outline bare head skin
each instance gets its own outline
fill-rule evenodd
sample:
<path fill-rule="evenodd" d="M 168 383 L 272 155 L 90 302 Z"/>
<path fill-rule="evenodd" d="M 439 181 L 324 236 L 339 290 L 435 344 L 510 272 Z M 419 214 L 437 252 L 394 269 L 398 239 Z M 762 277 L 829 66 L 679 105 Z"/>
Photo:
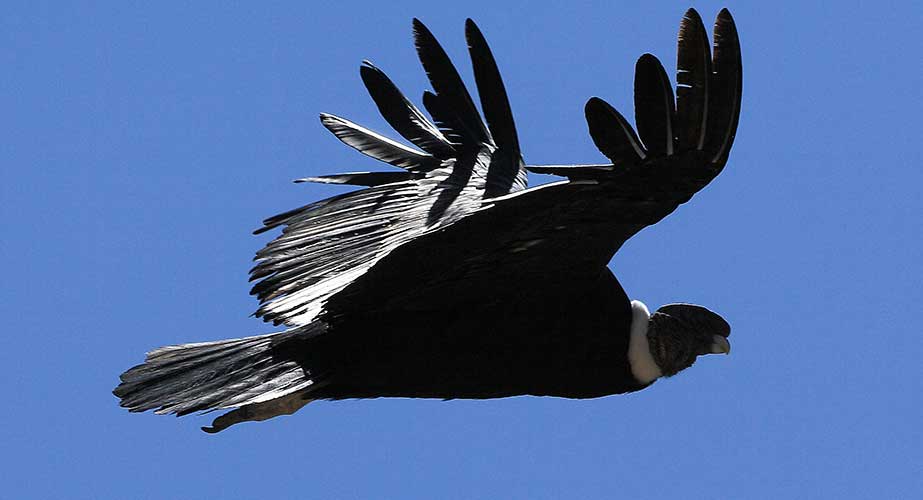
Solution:
<path fill-rule="evenodd" d="M 698 356 L 710 354 L 729 354 L 730 345 L 727 339 L 730 333 L 730 326 L 722 317 L 704 307 L 690 304 L 670 304 L 662 307 L 650 316 L 647 337 L 652 357 L 664 376 L 669 377 L 692 365 Z"/>

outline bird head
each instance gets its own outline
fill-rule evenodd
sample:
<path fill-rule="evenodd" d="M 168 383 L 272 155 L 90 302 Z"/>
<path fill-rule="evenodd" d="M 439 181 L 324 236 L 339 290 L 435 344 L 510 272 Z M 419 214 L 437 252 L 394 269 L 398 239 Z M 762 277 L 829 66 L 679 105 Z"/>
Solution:
<path fill-rule="evenodd" d="M 727 339 L 730 333 L 730 326 L 721 316 L 701 306 L 689 304 L 669 304 L 660 308 L 650 316 L 647 335 L 652 357 L 664 376 L 669 377 L 692 365 L 698 356 L 709 354 L 730 354 L 730 345 Z"/>

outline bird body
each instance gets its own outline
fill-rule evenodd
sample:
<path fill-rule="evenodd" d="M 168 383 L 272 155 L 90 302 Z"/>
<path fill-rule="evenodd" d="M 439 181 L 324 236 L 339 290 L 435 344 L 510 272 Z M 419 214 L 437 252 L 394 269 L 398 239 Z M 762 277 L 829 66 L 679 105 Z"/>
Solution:
<path fill-rule="evenodd" d="M 268 218 L 258 233 L 282 226 L 283 232 L 257 253 L 252 293 L 262 302 L 255 315 L 286 330 L 257 337 L 166 347 L 150 352 L 145 363 L 125 372 L 115 393 L 129 410 L 184 414 L 205 410 L 235 408 L 206 429 L 213 433 L 240 422 L 293 413 L 312 400 L 383 397 L 494 398 L 523 395 L 589 398 L 640 390 L 691 365 L 699 355 L 729 351 L 729 326 L 720 316 L 700 306 L 673 303 L 651 314 L 641 302 L 631 301 L 606 264 L 628 238 L 671 213 L 721 172 L 732 144 L 739 116 L 742 75 L 736 29 L 726 9 L 717 16 L 713 56 L 699 16 L 690 8 L 680 28 L 677 96 L 675 100 L 664 70 L 654 56 L 643 55 L 636 68 L 635 91 L 637 133 L 616 110 L 597 97 L 587 101 L 586 112 L 591 138 L 612 164 L 525 166 L 505 88 L 481 31 L 469 19 L 465 28 L 484 120 L 441 46 L 423 24 L 414 19 L 414 36 L 420 59 L 434 89 L 422 95 L 431 123 L 374 64 L 364 62 L 359 73 L 387 123 L 416 147 L 409 147 L 340 117 L 322 113 L 320 122 L 349 147 L 405 170 L 398 172 L 360 172 L 301 179 L 366 187 Z M 567 180 L 527 189 L 527 171 L 560 175 Z"/>
<path fill-rule="evenodd" d="M 434 312 L 411 314 L 402 311 L 361 320 L 350 318 L 350 328 L 359 327 L 360 331 L 330 337 L 328 360 L 343 357 L 335 362 L 336 367 L 352 365 L 344 379 L 335 379 L 315 396 L 335 398 L 389 396 L 443 398 L 489 398 L 525 395 L 589 398 L 637 390 L 647 386 L 634 378 L 626 355 L 632 318 L 631 308 L 614 276 L 604 274 L 577 293 L 564 296 L 527 298 L 511 306 L 499 303 L 476 308 L 466 305 Z M 383 335 L 368 335 L 368 329 L 382 331 Z"/>

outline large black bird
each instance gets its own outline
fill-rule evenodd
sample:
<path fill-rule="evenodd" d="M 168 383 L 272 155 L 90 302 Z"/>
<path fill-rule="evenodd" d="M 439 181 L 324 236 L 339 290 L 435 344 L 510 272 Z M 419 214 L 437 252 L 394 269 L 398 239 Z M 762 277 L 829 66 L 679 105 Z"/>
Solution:
<path fill-rule="evenodd" d="M 584 107 L 592 140 L 612 164 L 527 167 L 530 171 L 564 176 L 568 179 L 526 190 L 527 175 L 504 85 L 482 34 L 470 19 L 465 26 L 484 121 L 447 55 L 423 23 L 412 22 L 417 52 L 434 90 L 425 92 L 422 101 L 433 122 L 407 100 L 382 71 L 366 61 L 361 67 L 361 78 L 387 123 L 416 148 L 396 142 L 342 118 L 322 113 L 321 123 L 351 148 L 405 170 L 332 175 L 302 180 L 365 186 L 267 219 L 258 233 L 282 226 L 282 233 L 257 253 L 251 276 L 259 302 L 258 317 L 288 329 L 255 337 L 163 347 L 148 353 L 146 362 L 125 372 L 114 392 L 128 410 L 183 414 L 236 407 L 203 430 L 216 432 L 236 423 L 292 413 L 312 400 L 379 397 L 482 398 L 533 395 L 586 398 L 636 391 L 691 366 L 699 355 L 728 352 L 730 327 L 721 317 L 700 305 L 670 304 L 650 314 L 642 302 L 631 301 L 606 265 L 628 238 L 674 211 L 719 174 L 727 160 L 738 122 L 742 85 L 741 56 L 736 28 L 728 10 L 721 10 L 714 26 L 713 53 L 700 16 L 691 8 L 680 23 L 676 98 L 660 61 L 646 53 L 637 62 L 634 88 L 637 134 L 620 112 L 593 96 Z"/>

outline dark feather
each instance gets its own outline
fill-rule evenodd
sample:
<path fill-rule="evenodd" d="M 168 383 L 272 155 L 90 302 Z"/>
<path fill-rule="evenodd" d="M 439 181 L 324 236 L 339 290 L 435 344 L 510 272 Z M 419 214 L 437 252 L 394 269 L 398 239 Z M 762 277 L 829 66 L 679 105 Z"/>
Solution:
<path fill-rule="evenodd" d="M 615 164 L 635 164 L 641 161 L 646 157 L 645 152 L 633 129 L 624 117 L 608 103 L 597 97 L 592 97 L 585 106 L 585 112 L 590 134 L 598 149 Z"/>
<path fill-rule="evenodd" d="M 439 131 L 399 90 L 394 84 L 383 72 L 368 61 L 364 61 L 360 69 L 360 75 L 367 89 L 385 120 L 403 137 L 420 148 L 438 158 L 444 159 L 454 156 L 454 149 L 449 142 Z"/>
<path fill-rule="evenodd" d="M 524 188 L 526 184 L 526 174 L 521 156 L 517 133 L 507 94 L 494 58 L 480 30 L 472 20 L 468 19 L 466 23 L 466 36 L 482 109 L 492 137 L 497 149 L 492 156 L 488 173 L 485 197 L 490 198 Z"/>
<path fill-rule="evenodd" d="M 413 171 L 427 171 L 439 167 L 440 161 L 432 156 L 403 145 L 343 118 L 323 113 L 320 116 L 321 123 L 338 138 L 347 145 L 366 155 L 395 166 Z"/>
<path fill-rule="evenodd" d="M 672 155 L 674 151 L 674 137 L 675 103 L 670 81 L 665 71 L 657 58 L 650 54 L 645 54 L 637 61 L 634 86 L 635 106 L 635 117 L 639 136 L 650 154 L 657 156 L 664 155 Z"/>
<path fill-rule="evenodd" d="M 371 187 L 419 178 L 422 174 L 416 174 L 412 172 L 359 172 L 355 173 L 350 173 L 327 175 L 298 179 L 293 182 L 297 183 L 306 182 L 333 184 L 342 184 Z"/>
<path fill-rule="evenodd" d="M 713 67 L 709 90 L 709 113 L 706 149 L 710 153 L 712 163 L 722 166 L 726 163 L 736 132 L 740 111 L 742 91 L 742 59 L 737 31 L 733 19 L 727 9 L 722 9 L 717 18 L 714 30 L 714 44 Z"/>
<path fill-rule="evenodd" d="M 471 19 L 466 20 L 466 36 L 482 110 L 495 144 L 499 147 L 518 155 L 520 150 L 516 129 L 506 90 L 494 58 L 482 33 Z"/>
<path fill-rule="evenodd" d="M 699 14 L 693 9 L 688 9 L 681 23 L 678 40 L 677 71 L 677 130 L 678 148 L 682 150 L 702 149 L 705 137 L 709 95 L 708 85 L 711 72 L 711 61 L 708 37 Z"/>
<path fill-rule="evenodd" d="M 429 91 L 424 91 L 422 99 L 423 105 L 432 117 L 439 129 L 452 144 L 456 148 L 463 146 L 465 144 L 470 144 L 469 139 L 465 136 L 464 127 L 460 122 L 458 116 L 450 106 L 446 105 L 444 99 L 437 95 Z"/>
<path fill-rule="evenodd" d="M 419 58 L 424 68 L 436 94 L 444 101 L 444 106 L 448 107 L 456 113 L 459 128 L 458 132 L 464 135 L 467 143 L 475 143 L 488 142 L 490 136 L 482 121 L 478 112 L 456 69 L 441 46 L 425 25 L 417 19 L 413 19 L 413 26 L 414 38 Z"/>
<path fill-rule="evenodd" d="M 604 165 L 528 165 L 527 170 L 535 173 L 561 176 L 569 178 L 573 180 L 580 179 L 590 179 L 597 178 L 612 171 L 615 167 L 609 163 Z"/>

